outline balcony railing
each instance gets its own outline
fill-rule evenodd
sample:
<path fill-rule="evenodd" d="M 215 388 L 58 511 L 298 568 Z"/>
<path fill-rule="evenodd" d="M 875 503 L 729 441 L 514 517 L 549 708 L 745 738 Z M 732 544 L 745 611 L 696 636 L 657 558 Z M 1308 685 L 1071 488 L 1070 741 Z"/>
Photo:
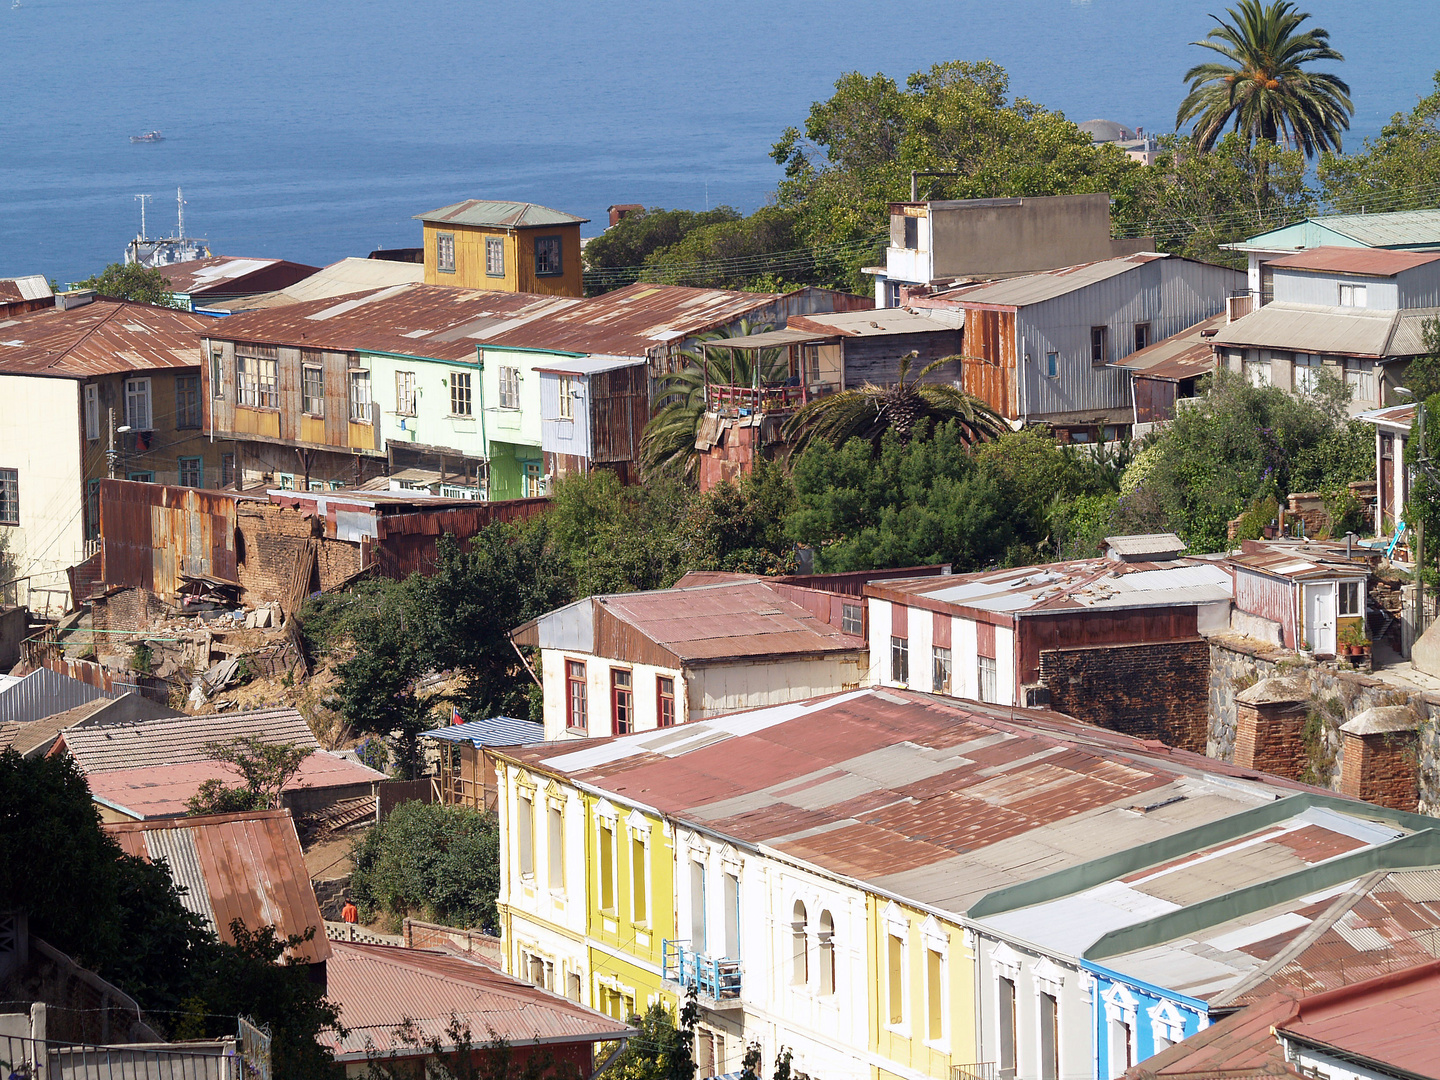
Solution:
<path fill-rule="evenodd" d="M 688 947 L 689 941 L 674 941 L 666 939 L 662 944 L 662 958 L 664 978 L 685 987 L 695 986 L 698 995 L 716 1001 L 739 998 L 741 987 L 741 964 L 735 960 L 711 958 Z"/>
<path fill-rule="evenodd" d="M 744 415 L 791 410 L 803 405 L 806 400 L 805 387 L 797 385 L 750 387 L 712 384 L 706 387 L 708 409 L 723 415 Z"/>
<path fill-rule="evenodd" d="M 1006 1070 L 1003 1074 L 995 1062 L 977 1063 L 951 1066 L 951 1080 L 1001 1080 L 1002 1076 L 1014 1077 L 1014 1070 Z"/>

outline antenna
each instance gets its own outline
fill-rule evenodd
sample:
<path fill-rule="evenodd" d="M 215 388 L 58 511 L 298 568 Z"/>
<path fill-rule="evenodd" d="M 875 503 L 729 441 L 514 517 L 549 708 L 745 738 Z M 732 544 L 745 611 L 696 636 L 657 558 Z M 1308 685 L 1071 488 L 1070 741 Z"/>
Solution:
<path fill-rule="evenodd" d="M 178 236 L 182 239 L 185 235 L 183 220 L 185 200 L 183 198 L 182 189 L 177 186 L 178 222 Z"/>
<path fill-rule="evenodd" d="M 154 196 L 147 194 L 138 194 L 133 197 L 141 202 L 141 227 L 139 239 L 144 240 L 148 239 L 146 228 L 146 202 Z"/>

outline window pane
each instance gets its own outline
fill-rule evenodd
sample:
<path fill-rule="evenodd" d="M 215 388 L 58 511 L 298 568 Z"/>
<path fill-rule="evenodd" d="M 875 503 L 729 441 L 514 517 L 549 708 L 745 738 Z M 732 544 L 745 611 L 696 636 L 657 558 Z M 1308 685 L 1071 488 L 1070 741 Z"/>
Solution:
<path fill-rule="evenodd" d="M 583 731 L 587 729 L 587 702 L 586 665 L 579 661 L 566 661 L 567 692 L 567 727 Z"/>
<path fill-rule="evenodd" d="M 901 683 L 908 683 L 909 679 L 908 656 L 908 638 L 891 637 L 891 681 Z"/>
<path fill-rule="evenodd" d="M 416 400 L 415 387 L 415 372 L 397 371 L 396 376 L 397 413 L 408 416 L 414 416 Z"/>
<path fill-rule="evenodd" d="M 458 416 L 467 416 L 472 415 L 472 401 L 471 374 L 467 372 L 452 372 L 449 379 L 450 385 L 451 413 Z"/>
<path fill-rule="evenodd" d="M 551 806 L 548 810 L 548 832 L 547 841 L 549 870 L 547 885 L 553 890 L 563 889 L 564 882 L 563 817 L 560 807 Z"/>
<path fill-rule="evenodd" d="M 366 371 L 351 371 L 350 378 L 351 420 L 360 423 L 370 423 L 371 418 L 370 373 Z"/>
<path fill-rule="evenodd" d="M 0 469 L 0 524 L 19 525 L 18 495 L 18 469 Z"/>
<path fill-rule="evenodd" d="M 904 1020 L 903 942 L 899 936 L 887 935 L 887 988 L 888 1022 L 892 1024 L 901 1024 Z"/>
<path fill-rule="evenodd" d="M 611 670 L 612 690 L 612 730 L 615 735 L 629 734 L 634 730 L 633 721 L 633 694 L 631 672 L 622 670 Z"/>
<path fill-rule="evenodd" d="M 675 725 L 675 690 L 673 677 L 657 676 L 657 727 L 669 727 Z"/>
<path fill-rule="evenodd" d="M 175 382 L 176 392 L 176 426 L 180 428 L 198 428 L 201 424 L 200 399 L 200 375 L 178 375 Z"/>
<path fill-rule="evenodd" d="M 1013 1080 L 1016 1074 L 1016 998 L 1014 981 L 1002 977 L 999 981 L 999 998 L 998 1009 L 1000 1030 L 999 1061 L 1001 1077 L 1007 1080 Z"/>
<path fill-rule="evenodd" d="M 933 949 L 926 949 L 927 1040 L 937 1041 L 943 1038 L 943 1018 L 942 1005 L 943 999 L 942 976 L 943 965 L 941 955 Z"/>
<path fill-rule="evenodd" d="M 843 603 L 842 608 L 842 623 L 841 628 L 843 632 L 863 637 L 864 629 L 864 610 L 862 604 Z"/>
<path fill-rule="evenodd" d="M 535 273 L 540 276 L 561 274 L 562 270 L 561 247 L 561 237 L 538 237 L 535 242 Z"/>
<path fill-rule="evenodd" d="M 278 408 L 278 360 L 262 358 L 258 362 L 258 406 L 266 408 Z"/>
<path fill-rule="evenodd" d="M 307 367 L 302 368 L 302 408 L 305 413 L 317 417 L 324 417 L 324 388 L 323 369 L 319 367 Z"/>
<path fill-rule="evenodd" d="M 534 873 L 533 803 L 531 799 L 523 796 L 517 800 L 517 831 L 520 874 L 528 876 Z"/>
<path fill-rule="evenodd" d="M 488 276 L 504 276 L 504 243 L 502 238 L 486 238 L 486 270 Z"/>
<path fill-rule="evenodd" d="M 949 694 L 951 690 L 952 658 L 950 648 L 936 647 L 933 650 L 933 692 L 939 694 Z"/>
<path fill-rule="evenodd" d="M 180 486 L 195 487 L 203 487 L 203 458 L 198 457 L 179 457 L 178 462 L 178 481 Z"/>
<path fill-rule="evenodd" d="M 631 848 L 632 890 L 633 922 L 643 924 L 648 920 L 648 887 L 646 871 L 646 845 L 641 837 L 632 837 Z"/>

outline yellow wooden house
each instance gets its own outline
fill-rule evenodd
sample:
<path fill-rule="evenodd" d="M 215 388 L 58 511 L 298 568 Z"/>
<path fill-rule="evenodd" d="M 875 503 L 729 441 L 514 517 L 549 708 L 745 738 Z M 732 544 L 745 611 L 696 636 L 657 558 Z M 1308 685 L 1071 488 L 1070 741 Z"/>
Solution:
<path fill-rule="evenodd" d="M 575 297 L 583 296 L 579 227 L 588 220 L 531 203 L 470 199 L 416 216 L 424 227 L 424 282 L 473 289 Z"/>

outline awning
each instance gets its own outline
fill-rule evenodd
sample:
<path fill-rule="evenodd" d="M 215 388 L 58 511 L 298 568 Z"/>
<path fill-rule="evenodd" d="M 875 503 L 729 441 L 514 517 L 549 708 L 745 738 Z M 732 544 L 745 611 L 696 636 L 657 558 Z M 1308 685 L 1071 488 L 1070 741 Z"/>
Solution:
<path fill-rule="evenodd" d="M 825 341 L 842 335 L 837 334 L 827 335 L 808 331 L 786 328 L 739 337 L 718 339 L 702 342 L 703 346 L 708 349 L 723 348 L 732 348 L 744 350 L 756 350 L 779 347 L 801 342 Z"/>

